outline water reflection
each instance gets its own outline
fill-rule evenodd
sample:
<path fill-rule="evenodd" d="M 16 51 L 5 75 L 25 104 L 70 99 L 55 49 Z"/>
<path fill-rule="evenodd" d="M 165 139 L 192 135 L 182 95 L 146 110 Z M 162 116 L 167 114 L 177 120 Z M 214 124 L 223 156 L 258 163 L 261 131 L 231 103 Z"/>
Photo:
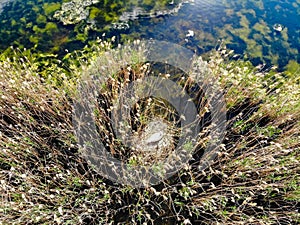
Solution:
<path fill-rule="evenodd" d="M 6 5 L 11 1 L 13 0 L 1 0 L 0 3 L 0 14 L 2 11 L 4 6 Z"/>

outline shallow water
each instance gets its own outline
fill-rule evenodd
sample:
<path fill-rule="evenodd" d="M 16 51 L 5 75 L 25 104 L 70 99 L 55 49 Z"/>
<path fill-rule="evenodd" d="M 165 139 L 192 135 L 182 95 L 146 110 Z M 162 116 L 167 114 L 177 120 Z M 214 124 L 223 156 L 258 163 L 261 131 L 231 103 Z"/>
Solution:
<path fill-rule="evenodd" d="M 0 15 L 0 49 L 3 51 L 11 45 L 29 48 L 39 52 L 52 52 L 62 55 L 65 49 L 73 50 L 82 48 L 88 41 L 92 40 L 105 33 L 108 38 L 115 35 L 119 41 L 125 38 L 151 38 L 170 41 L 195 50 L 199 53 L 204 53 L 214 48 L 221 43 L 236 52 L 250 59 L 255 64 L 265 63 L 269 65 L 278 65 L 283 68 L 291 58 L 300 62 L 300 0 L 284 0 L 280 1 L 266 0 L 216 0 L 212 1 L 204 0 L 191 0 L 179 6 L 175 3 L 186 1 L 174 1 L 174 4 L 159 5 L 157 0 L 155 6 L 149 6 L 132 4 L 140 1 L 120 1 L 114 5 L 102 5 L 96 1 L 88 3 L 87 9 L 90 13 L 89 17 L 74 24 L 63 24 L 54 15 L 61 7 L 61 0 L 34 0 L 28 1 L 12 0 Z M 280 32 L 273 29 L 274 24 L 280 24 L 284 29 Z"/>
<path fill-rule="evenodd" d="M 197 0 L 192 4 L 185 4 L 177 14 L 158 19 L 146 19 L 132 22 L 129 33 L 134 33 L 134 37 L 153 38 L 163 40 L 169 40 L 194 49 L 201 53 L 211 49 L 218 45 L 220 40 L 229 48 L 233 49 L 237 52 L 248 56 L 256 64 L 264 62 L 268 64 L 278 64 L 283 67 L 289 60 L 293 59 L 300 60 L 299 56 L 300 46 L 300 1 L 280 1 L 280 2 L 268 0 L 260 1 L 223 1 L 219 0 L 211 2 L 201 0 Z M 282 32 L 275 31 L 272 26 L 277 23 L 283 26 Z M 190 29 L 194 32 L 194 36 L 187 37 Z"/>

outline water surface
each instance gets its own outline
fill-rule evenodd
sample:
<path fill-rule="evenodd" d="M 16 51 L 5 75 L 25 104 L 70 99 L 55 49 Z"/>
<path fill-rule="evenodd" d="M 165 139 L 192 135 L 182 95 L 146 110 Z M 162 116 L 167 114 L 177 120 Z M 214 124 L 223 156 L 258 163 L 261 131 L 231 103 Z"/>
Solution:
<path fill-rule="evenodd" d="M 105 1 L 91 0 L 81 1 L 73 0 L 73 5 L 84 4 L 84 10 L 78 14 L 74 21 L 69 22 L 61 19 L 64 13 L 58 14 L 65 7 L 66 1 L 54 0 L 12 0 L 3 5 L 0 17 L 0 50 L 5 51 L 9 46 L 24 47 L 29 48 L 36 52 L 50 52 L 63 56 L 66 48 L 70 51 L 81 48 L 90 41 L 94 40 L 98 37 L 105 38 L 116 36 L 118 41 L 130 38 L 151 38 L 173 42 L 194 50 L 201 54 L 213 49 L 221 43 L 228 48 L 248 58 L 255 64 L 265 63 L 269 65 L 278 65 L 283 68 L 291 59 L 300 62 L 300 0 L 283 0 L 279 1 L 267 0 L 221 0 L 209 1 L 205 0 L 175 1 L 132 1 Z M 278 24 L 283 28 L 280 32 L 273 29 L 274 24 Z"/>

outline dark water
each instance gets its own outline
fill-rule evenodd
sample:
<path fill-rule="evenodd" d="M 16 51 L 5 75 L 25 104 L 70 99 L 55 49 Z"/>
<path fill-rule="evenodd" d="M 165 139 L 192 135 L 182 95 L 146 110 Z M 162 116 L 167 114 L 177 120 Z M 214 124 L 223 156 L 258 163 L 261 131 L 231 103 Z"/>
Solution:
<path fill-rule="evenodd" d="M 265 63 L 269 65 L 278 65 L 283 68 L 291 60 L 296 60 L 300 63 L 300 0 L 282 0 L 278 1 L 268 0 L 217 0 L 213 1 L 199 0 L 183 4 L 179 11 L 150 18 L 144 15 L 135 15 L 136 19 L 123 22 L 121 27 L 112 25 L 116 20 L 110 18 L 119 18 L 123 12 L 122 7 L 123 1 L 119 1 L 120 5 L 114 8 L 109 5 L 94 4 L 88 7 L 90 13 L 95 8 L 102 9 L 95 19 L 96 29 L 87 29 L 91 24 L 83 20 L 74 25 L 70 24 L 65 25 L 52 16 L 61 7 L 61 1 L 55 0 L 34 0 L 28 1 L 13 0 L 4 7 L 0 17 L 0 48 L 2 52 L 11 45 L 30 48 L 38 52 L 53 52 L 62 55 L 65 49 L 79 49 L 92 40 L 105 33 L 108 38 L 115 35 L 119 41 L 129 38 L 151 38 L 173 42 L 194 50 L 201 54 L 214 48 L 221 43 L 229 48 L 251 60 L 255 64 Z M 281 25 L 283 31 L 276 31 L 273 27 L 276 23 Z M 173 5 L 167 5 L 168 9 L 172 9 Z M 158 7 L 156 12 L 160 12 Z"/>
<path fill-rule="evenodd" d="M 268 64 L 277 64 L 282 68 L 290 59 L 300 60 L 299 54 L 300 50 L 300 2 L 294 1 L 272 1 L 268 0 L 262 1 L 227 1 L 229 3 L 224 3 L 225 1 L 213 1 L 213 3 L 199 0 L 192 4 L 187 4 L 182 7 L 178 14 L 164 18 L 148 20 L 133 21 L 129 33 L 133 33 L 135 37 L 150 38 L 172 41 L 197 50 L 200 54 L 215 47 L 221 39 L 225 45 L 230 49 L 234 49 L 236 53 L 244 54 L 256 64 L 264 62 Z M 284 27 L 281 32 L 276 31 L 272 28 L 274 24 L 280 24 Z M 194 37 L 186 37 L 189 29 L 194 31 Z M 264 4 L 259 8 L 254 2 L 260 2 Z M 156 20 L 155 23 L 150 21 Z"/>

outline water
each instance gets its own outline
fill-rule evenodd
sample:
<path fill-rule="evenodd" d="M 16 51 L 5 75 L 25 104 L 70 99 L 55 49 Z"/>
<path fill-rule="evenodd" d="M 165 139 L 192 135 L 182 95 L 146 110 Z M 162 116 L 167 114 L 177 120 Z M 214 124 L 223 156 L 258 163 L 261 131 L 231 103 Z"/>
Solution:
<path fill-rule="evenodd" d="M 90 1 L 86 9 L 90 12 L 90 16 L 84 15 L 87 19 L 79 21 L 75 24 L 67 24 L 59 21 L 55 14 L 61 8 L 62 2 L 58 0 L 34 0 L 28 1 L 12 0 L 3 10 L 0 16 L 0 49 L 3 51 L 11 45 L 29 48 L 37 52 L 52 52 L 62 56 L 66 49 L 72 50 L 81 48 L 88 42 L 105 33 L 107 37 L 117 36 L 117 40 L 121 41 L 125 38 L 151 38 L 173 42 L 194 50 L 201 54 L 206 52 L 221 44 L 248 58 L 255 64 L 265 63 L 269 65 L 278 65 L 281 69 L 291 60 L 296 60 L 300 63 L 300 0 L 283 0 L 279 1 L 267 0 L 216 0 L 212 1 L 202 0 L 196 0 L 178 5 L 179 0 L 163 5 L 161 1 L 156 1 L 151 5 L 140 4 L 143 1 L 118 1 L 113 5 L 109 3 L 105 5 L 102 1 Z M 281 32 L 274 30 L 274 24 L 280 24 L 283 28 Z M 134 2 L 140 2 L 137 6 Z"/>
<path fill-rule="evenodd" d="M 220 0 L 211 2 L 196 0 L 194 4 L 184 5 L 178 14 L 159 19 L 156 23 L 146 19 L 132 22 L 129 33 L 133 33 L 136 37 L 149 38 L 149 37 L 161 40 L 169 40 L 190 48 L 196 49 L 200 54 L 218 46 L 220 39 L 229 48 L 249 57 L 255 65 L 264 62 L 270 65 L 275 64 L 282 68 L 290 59 L 300 60 L 299 54 L 300 48 L 300 2 L 292 1 L 271 1 L 267 0 L 263 1 L 222 1 Z M 282 32 L 275 31 L 272 26 L 277 23 L 281 24 L 284 27 Z M 194 31 L 195 35 L 187 38 L 188 30 Z"/>
<path fill-rule="evenodd" d="M 0 13 L 1 13 L 4 6 L 8 4 L 11 0 L 0 0 Z"/>

